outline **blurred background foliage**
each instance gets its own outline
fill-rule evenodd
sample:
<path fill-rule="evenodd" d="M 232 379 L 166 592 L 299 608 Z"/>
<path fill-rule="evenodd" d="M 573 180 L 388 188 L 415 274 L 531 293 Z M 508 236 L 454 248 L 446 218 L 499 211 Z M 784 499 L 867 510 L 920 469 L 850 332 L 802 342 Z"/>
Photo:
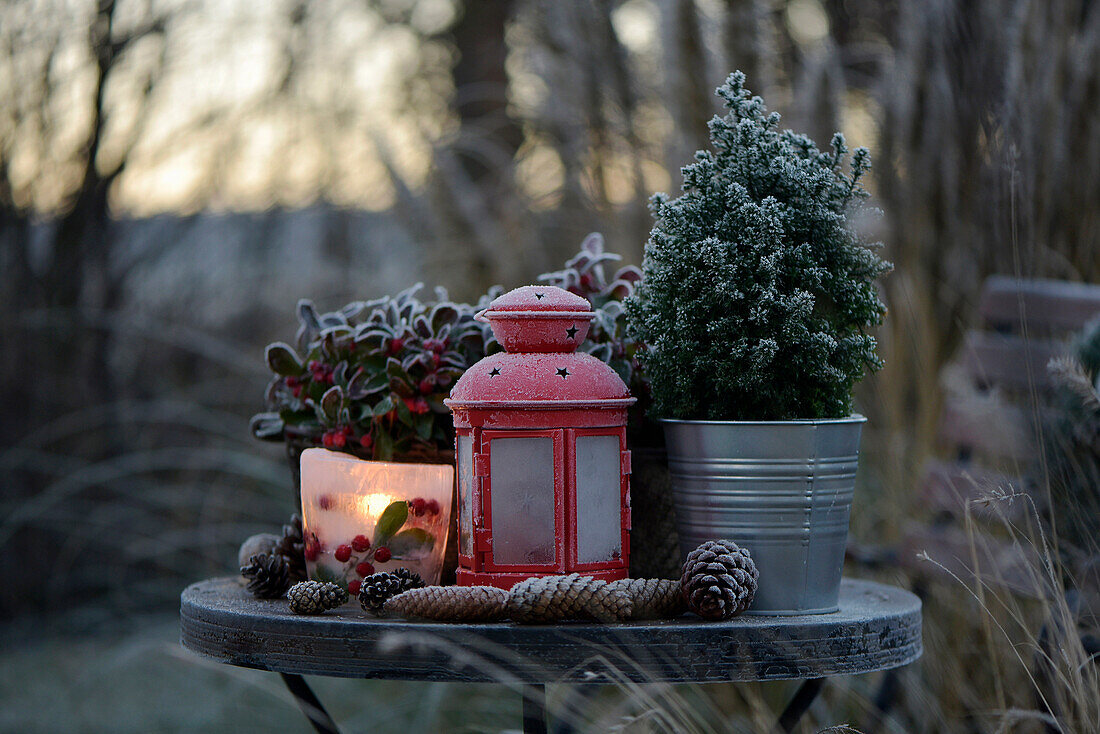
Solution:
<path fill-rule="evenodd" d="M 0 7 L 0 499 L 0 630 L 1 728 L 86 730 L 217 729 L 270 718 L 285 725 L 289 700 L 263 675 L 199 665 L 175 648 L 174 616 L 179 590 L 191 580 L 232 571 L 238 541 L 282 522 L 294 503 L 282 452 L 250 439 L 246 420 L 262 406 L 265 342 L 292 337 L 296 299 L 309 296 L 325 309 L 403 289 L 420 279 L 470 301 L 496 282 L 512 288 L 562 264 L 588 231 L 601 231 L 628 263 L 639 263 L 651 220 L 645 203 L 652 192 L 678 189 L 679 169 L 706 140 L 706 121 L 719 109 L 712 90 L 735 68 L 794 129 L 825 143 L 834 129 L 873 151 L 870 190 L 883 216 L 860 224 L 882 241 L 897 270 L 882 284 L 890 312 L 880 336 L 886 369 L 859 387 L 858 403 L 871 420 L 852 532 L 858 540 L 891 544 L 903 519 L 923 516 L 912 487 L 933 443 L 941 405 L 940 371 L 974 317 L 980 283 L 991 272 L 1100 282 L 1100 5 L 1087 0 L 284 0 L 5 0 Z M 1027 691 L 1006 695 L 1025 676 L 1003 643 L 991 653 L 982 634 L 953 641 L 950 625 L 977 625 L 971 610 L 961 605 L 928 620 L 928 655 L 907 677 L 913 689 L 895 730 L 992 731 L 995 712 L 1028 705 Z M 403 690 L 406 700 L 376 730 L 493 730 L 514 725 L 519 702 L 483 688 L 455 718 L 461 688 L 329 681 L 318 686 L 359 702 L 335 707 L 348 723 L 368 721 L 365 710 Z M 749 731 L 790 689 L 763 685 L 744 694 L 720 687 L 711 695 L 731 729 Z M 875 678 L 844 682 L 811 713 L 821 727 L 858 718 Z M 179 697 L 208 704 L 149 711 Z M 423 694 L 437 704 L 430 715 L 411 703 Z M 166 683 L 148 690 L 151 671 Z"/>

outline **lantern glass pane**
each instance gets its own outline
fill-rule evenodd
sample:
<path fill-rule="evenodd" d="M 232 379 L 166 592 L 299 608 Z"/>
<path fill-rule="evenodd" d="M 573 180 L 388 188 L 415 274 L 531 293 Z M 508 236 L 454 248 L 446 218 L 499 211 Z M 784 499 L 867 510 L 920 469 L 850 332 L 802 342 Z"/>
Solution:
<path fill-rule="evenodd" d="M 621 557 L 621 491 L 620 440 L 618 436 L 577 436 L 576 441 L 576 504 L 577 526 L 577 561 L 581 563 L 607 562 Z"/>
<path fill-rule="evenodd" d="M 459 542 L 460 552 L 466 556 L 473 556 L 473 485 L 474 481 L 473 472 L 473 444 L 472 435 L 457 435 L 457 452 L 456 456 L 459 484 Z"/>
<path fill-rule="evenodd" d="M 555 562 L 555 475 L 553 438 L 549 437 L 501 438 L 492 440 L 490 454 L 491 507 L 493 562 L 499 564 L 551 564 Z"/>

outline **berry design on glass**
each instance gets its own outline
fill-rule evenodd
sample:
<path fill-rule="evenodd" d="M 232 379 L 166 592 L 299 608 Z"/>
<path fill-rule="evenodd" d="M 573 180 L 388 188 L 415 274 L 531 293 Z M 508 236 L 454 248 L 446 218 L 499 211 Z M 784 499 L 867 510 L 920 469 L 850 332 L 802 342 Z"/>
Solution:
<path fill-rule="evenodd" d="M 317 560 L 320 554 L 321 546 L 315 533 L 310 533 L 309 537 L 305 542 L 303 548 L 303 552 L 306 560 L 311 562 Z"/>
<path fill-rule="evenodd" d="M 414 565 L 431 553 L 437 537 L 428 530 L 435 528 L 443 511 L 439 500 L 417 497 L 410 500 L 396 500 L 388 504 L 379 516 L 371 535 L 360 533 L 332 540 L 331 553 L 326 560 L 325 546 L 315 533 L 310 533 L 304 544 L 304 556 L 312 563 L 310 574 L 313 580 L 337 584 L 353 595 L 364 586 L 361 579 L 377 574 L 376 564 Z M 344 505 L 328 494 L 318 497 L 318 504 L 322 510 L 342 511 Z"/>

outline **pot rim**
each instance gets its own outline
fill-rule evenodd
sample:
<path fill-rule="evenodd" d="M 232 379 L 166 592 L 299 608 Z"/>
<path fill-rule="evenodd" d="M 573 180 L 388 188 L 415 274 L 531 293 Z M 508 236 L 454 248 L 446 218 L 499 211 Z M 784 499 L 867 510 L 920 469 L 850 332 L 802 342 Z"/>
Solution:
<path fill-rule="evenodd" d="M 674 425 L 687 425 L 744 426 L 821 425 L 863 423 L 867 422 L 867 418 L 861 414 L 855 413 L 847 417 L 832 419 L 806 419 L 759 421 L 747 420 L 743 421 L 731 420 L 711 420 L 662 418 L 658 420 L 663 424 Z"/>

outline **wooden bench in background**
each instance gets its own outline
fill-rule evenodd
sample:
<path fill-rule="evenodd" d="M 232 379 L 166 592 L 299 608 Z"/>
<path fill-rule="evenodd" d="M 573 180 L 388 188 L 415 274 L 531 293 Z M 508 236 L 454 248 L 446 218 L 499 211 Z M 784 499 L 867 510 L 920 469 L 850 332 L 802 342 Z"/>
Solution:
<path fill-rule="evenodd" d="M 1100 315 L 1100 286 L 1049 280 L 1021 280 L 994 275 L 984 283 L 979 309 L 982 327 L 968 332 L 956 360 L 944 370 L 945 404 L 939 428 L 939 440 L 947 458 L 929 462 L 918 486 L 924 505 L 933 512 L 933 523 L 911 523 L 905 530 L 897 562 L 915 575 L 918 589 L 922 578 L 956 575 L 966 579 L 979 569 L 985 581 L 995 580 L 1018 593 L 1033 595 L 1039 591 L 1035 550 L 996 531 L 1003 521 L 1022 522 L 1045 508 L 1045 495 L 1031 482 L 1039 452 L 1039 428 L 1053 388 L 1046 366 L 1052 358 L 1066 354 L 1069 341 L 1091 320 Z M 968 510 L 978 523 L 979 533 L 968 532 L 964 518 Z M 921 551 L 935 563 L 918 558 Z"/>

